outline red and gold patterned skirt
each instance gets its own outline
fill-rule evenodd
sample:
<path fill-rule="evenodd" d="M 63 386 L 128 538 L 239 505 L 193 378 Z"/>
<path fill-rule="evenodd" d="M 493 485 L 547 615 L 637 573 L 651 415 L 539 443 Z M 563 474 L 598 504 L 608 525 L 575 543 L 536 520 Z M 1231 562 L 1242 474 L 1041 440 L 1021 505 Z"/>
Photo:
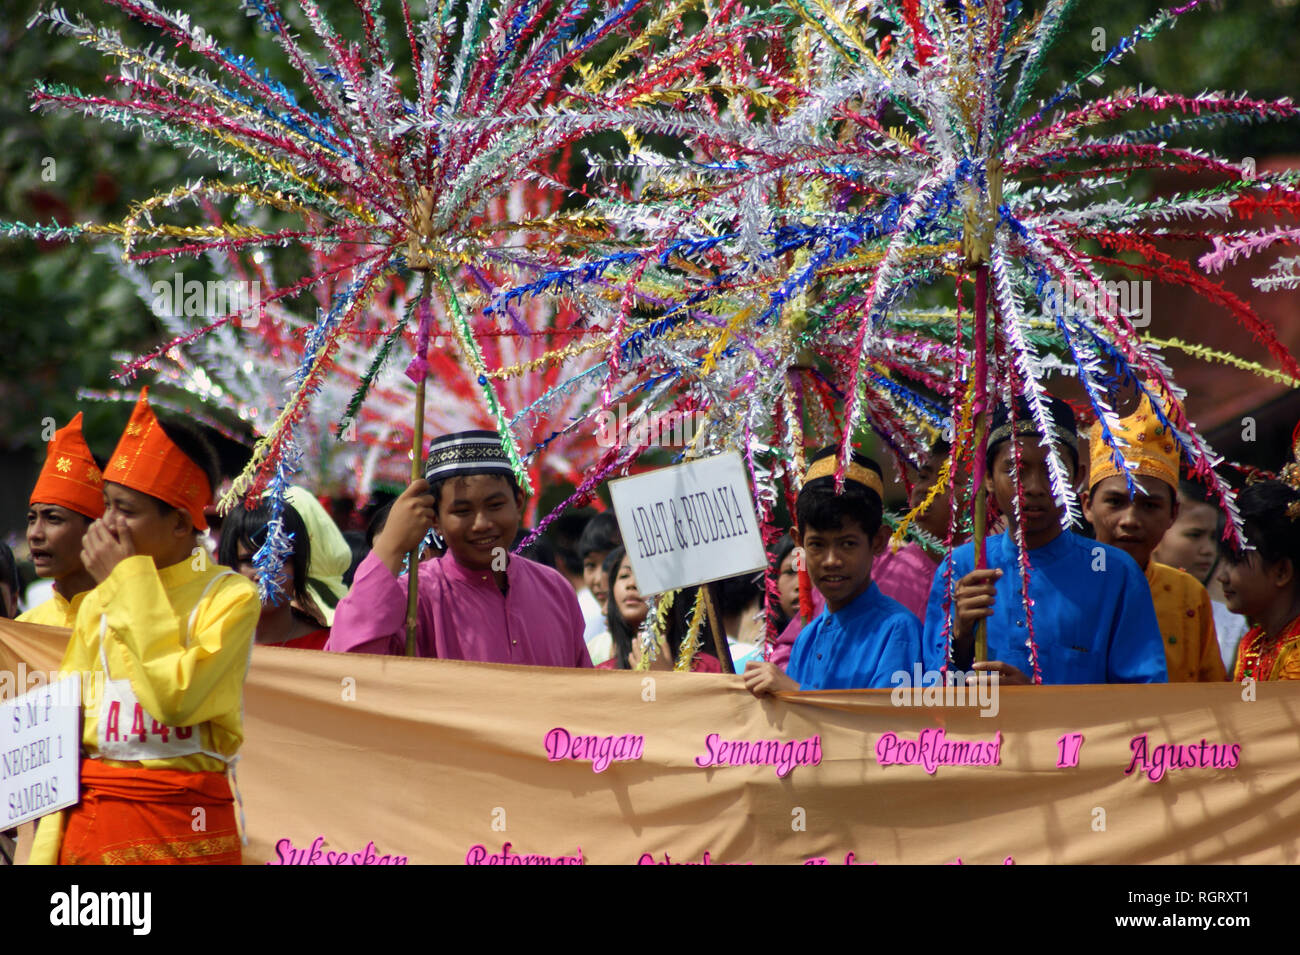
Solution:
<path fill-rule="evenodd" d="M 90 864 L 241 864 L 241 847 L 233 798 L 227 777 L 224 773 L 110 767 L 97 760 L 85 759 L 81 765 L 82 802 L 67 811 L 59 863 L 65 865 Z"/>

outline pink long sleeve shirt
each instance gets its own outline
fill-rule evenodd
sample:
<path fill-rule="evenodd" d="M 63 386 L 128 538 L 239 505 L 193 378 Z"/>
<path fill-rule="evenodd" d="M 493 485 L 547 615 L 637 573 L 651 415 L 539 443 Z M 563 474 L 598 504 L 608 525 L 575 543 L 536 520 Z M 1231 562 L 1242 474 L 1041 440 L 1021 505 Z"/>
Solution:
<path fill-rule="evenodd" d="M 490 571 L 474 571 L 461 565 L 449 554 L 421 564 L 418 571 L 418 620 L 417 651 L 419 656 L 496 663 L 568 667 L 592 667 L 583 636 L 584 620 L 573 588 L 557 571 L 518 556 L 510 556 L 507 568 L 508 591 L 503 595 Z M 358 567 L 350 592 L 338 605 L 326 650 L 398 655 L 405 652 L 406 575 L 397 579 L 372 551 Z"/>
<path fill-rule="evenodd" d="M 871 577 L 883 593 L 900 603 L 913 613 L 920 621 L 924 621 L 932 582 L 938 562 L 931 558 L 920 544 L 912 540 L 896 552 L 887 548 L 873 563 Z"/>

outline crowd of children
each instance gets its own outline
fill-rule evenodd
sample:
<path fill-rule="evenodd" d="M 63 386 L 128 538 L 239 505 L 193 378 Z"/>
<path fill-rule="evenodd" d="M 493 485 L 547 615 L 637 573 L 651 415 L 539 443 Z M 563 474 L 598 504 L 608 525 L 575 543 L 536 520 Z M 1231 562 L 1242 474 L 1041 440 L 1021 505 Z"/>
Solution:
<path fill-rule="evenodd" d="M 914 543 L 891 549 L 881 466 L 858 453 L 842 468 L 834 447 L 812 454 L 788 533 L 770 553 L 775 599 L 765 600 L 764 573 L 707 585 L 719 612 L 702 617 L 693 590 L 677 596 L 664 618 L 657 648 L 643 650 L 650 611 L 612 513 L 573 515 L 552 541 L 554 567 L 516 551 L 525 499 L 495 432 L 471 431 L 434 439 L 424 471 L 375 521 L 358 558 L 314 498 L 297 488 L 282 511 L 293 548 L 275 571 L 254 566 L 274 515 L 265 504 L 226 516 L 215 560 L 204 535 L 218 477 L 214 454 L 197 433 L 154 416 L 144 392 L 111 458 L 96 459 L 81 436 L 80 415 L 55 434 L 29 504 L 27 544 L 37 575 L 52 583 L 52 594 L 18 619 L 71 630 L 63 670 L 103 674 L 105 691 L 85 713 L 81 803 L 42 820 L 31 856 L 37 862 L 238 861 L 240 848 L 227 770 L 242 742 L 242 687 L 253 643 L 340 652 L 406 653 L 408 553 L 419 552 L 416 651 L 422 656 L 496 663 L 617 669 L 674 667 L 690 634 L 698 638 L 689 669 L 696 673 L 739 672 L 754 695 L 812 689 L 889 687 L 917 666 L 946 680 L 987 670 L 1004 682 L 1053 684 L 1300 679 L 1300 463 L 1244 488 L 1238 498 L 1249 548 L 1234 551 L 1221 543 L 1225 522 L 1194 481 L 1180 480 L 1176 443 L 1145 400 L 1120 422 L 1118 454 L 1093 429 L 1086 461 L 1069 404 L 1050 398 L 1046 437 L 1023 399 L 995 411 L 987 442 L 987 486 L 1002 524 L 977 547 L 948 537 L 950 498 L 934 486 L 950 448 L 938 443 L 918 472 L 909 504 L 930 503 L 917 520 L 929 540 L 950 540 L 947 554 Z M 1050 461 L 1054 451 L 1070 470 L 1094 537 L 1063 528 Z M 18 589 L 12 554 L 0 552 L 0 609 L 12 616 Z M 252 581 L 271 572 L 285 601 L 263 606 Z M 195 805 L 209 811 L 202 833 L 188 824 Z M 763 653 L 768 625 L 779 641 Z"/>

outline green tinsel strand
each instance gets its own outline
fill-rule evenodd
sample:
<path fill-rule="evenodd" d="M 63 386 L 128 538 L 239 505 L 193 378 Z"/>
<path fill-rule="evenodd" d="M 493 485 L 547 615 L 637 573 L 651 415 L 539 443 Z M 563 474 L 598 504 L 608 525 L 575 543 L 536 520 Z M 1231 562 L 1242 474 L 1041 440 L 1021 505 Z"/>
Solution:
<path fill-rule="evenodd" d="M 514 130 L 502 132 L 498 143 L 455 171 L 455 185 L 438 204 L 434 230 L 440 233 L 451 233 L 457 231 L 452 219 L 459 211 L 461 220 L 469 217 L 463 211 L 463 204 L 472 199 L 474 209 L 489 201 L 489 193 L 481 188 L 484 180 L 490 178 L 489 174 L 502 169 L 523 169 L 549 147 L 546 140 L 533 134 L 526 124 L 519 124 Z M 531 141 L 533 155 L 525 162 L 515 156 L 516 148 L 522 155 Z M 471 191 L 478 194 L 471 198 Z"/>
<path fill-rule="evenodd" d="M 891 326 L 903 330 L 928 334 L 933 337 L 952 340 L 955 330 L 955 322 L 948 320 L 929 322 L 905 319 L 891 320 Z M 1045 324 L 1043 331 L 1033 331 L 1031 322 L 1031 330 L 1025 333 L 1026 340 L 1037 348 L 1046 349 L 1058 354 L 1064 351 L 1064 340 L 1060 336 L 1049 333 Z M 968 338 L 973 335 L 973 324 L 963 320 L 963 336 Z"/>
<path fill-rule="evenodd" d="M 1228 181 L 1220 184 L 1170 198 L 1159 198 L 1143 203 L 1131 203 L 1123 214 L 1096 220 L 1103 223 L 1117 222 L 1128 218 L 1141 217 L 1167 210 L 1178 212 L 1179 207 L 1192 203 L 1222 198 L 1230 194 L 1238 194 L 1254 188 L 1260 184 L 1279 182 L 1289 184 L 1300 178 L 1300 170 L 1289 170 L 1267 179 L 1262 177 L 1251 180 L 1240 179 Z"/>
<path fill-rule="evenodd" d="M 945 544 L 918 526 L 914 519 L 904 533 L 904 539 L 916 542 L 931 552 L 945 552 Z M 903 515 L 895 512 L 885 511 L 884 516 L 884 522 L 892 529 L 896 529 Z M 958 534 L 967 534 L 971 532 L 973 523 L 968 515 L 963 515 L 965 519 L 961 520 L 956 530 Z"/>
<path fill-rule="evenodd" d="M 998 137 L 1000 145 L 1005 145 L 1005 137 L 1010 133 L 1013 119 L 1019 115 L 1030 92 L 1039 79 L 1046 64 L 1046 54 L 1055 44 L 1076 0 L 1063 0 L 1054 19 L 1049 20 L 1050 9 L 1045 14 L 1033 41 L 1035 45 L 1024 65 L 1013 92 L 1010 106 L 1001 114 L 1005 126 Z"/>
<path fill-rule="evenodd" d="M 443 266 L 439 264 L 439 275 L 447 291 L 453 319 L 452 324 L 476 376 L 478 383 L 502 437 L 507 455 L 521 488 L 530 495 L 534 492 L 522 460 L 513 434 L 501 408 L 495 388 L 485 374 L 485 366 L 468 321 L 462 310 L 451 282 Z"/>
<path fill-rule="evenodd" d="M 403 315 L 385 337 L 370 365 L 360 379 L 359 384 L 351 398 L 346 410 L 335 431 L 336 438 L 340 438 L 355 417 L 366 398 L 376 376 L 380 372 L 390 356 L 394 346 L 401 338 L 413 315 L 420 296 L 417 289 L 417 294 L 411 295 L 405 307 Z"/>

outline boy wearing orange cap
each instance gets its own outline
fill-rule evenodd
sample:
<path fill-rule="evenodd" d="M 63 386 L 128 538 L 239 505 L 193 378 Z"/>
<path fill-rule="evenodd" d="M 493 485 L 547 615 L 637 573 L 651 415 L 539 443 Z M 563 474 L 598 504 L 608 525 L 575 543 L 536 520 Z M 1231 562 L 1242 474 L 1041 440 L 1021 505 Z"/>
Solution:
<path fill-rule="evenodd" d="M 260 606 L 256 588 L 245 578 L 215 563 L 195 536 L 207 527 L 203 512 L 217 479 L 215 456 L 200 436 L 158 420 L 149 407 L 145 388 L 103 476 L 105 512 L 85 533 L 81 557 L 96 586 L 83 598 L 60 669 L 83 674 L 83 685 L 103 690 L 85 698 L 80 804 L 41 820 L 31 854 L 32 863 L 91 864 L 132 863 L 240 863 L 241 849 L 227 769 L 242 742 L 242 691 Z"/>
<path fill-rule="evenodd" d="M 67 426 L 58 430 L 48 446 L 45 463 L 30 497 L 27 518 L 27 543 L 38 577 L 54 579 L 54 592 L 51 598 L 20 615 L 18 621 L 71 629 L 84 595 L 96 584 L 81 560 L 82 540 L 91 523 L 101 517 L 104 511 L 102 473 L 84 439 L 81 430 L 82 413 L 78 413 Z"/>
<path fill-rule="evenodd" d="M 1152 559 L 1152 553 L 1178 516 L 1178 455 L 1176 442 L 1168 426 L 1161 423 L 1144 394 L 1137 410 L 1122 420 L 1113 432 L 1119 440 L 1125 464 L 1136 486 L 1132 495 L 1112 449 L 1103 441 L 1099 422 L 1089 432 L 1091 458 L 1090 491 L 1082 497 L 1084 515 L 1093 526 L 1098 540 L 1126 551 L 1143 569 L 1149 584 L 1165 652 L 1169 682 L 1221 682 L 1228 679 L 1217 640 L 1210 598 L 1205 588 L 1193 576 Z"/>

